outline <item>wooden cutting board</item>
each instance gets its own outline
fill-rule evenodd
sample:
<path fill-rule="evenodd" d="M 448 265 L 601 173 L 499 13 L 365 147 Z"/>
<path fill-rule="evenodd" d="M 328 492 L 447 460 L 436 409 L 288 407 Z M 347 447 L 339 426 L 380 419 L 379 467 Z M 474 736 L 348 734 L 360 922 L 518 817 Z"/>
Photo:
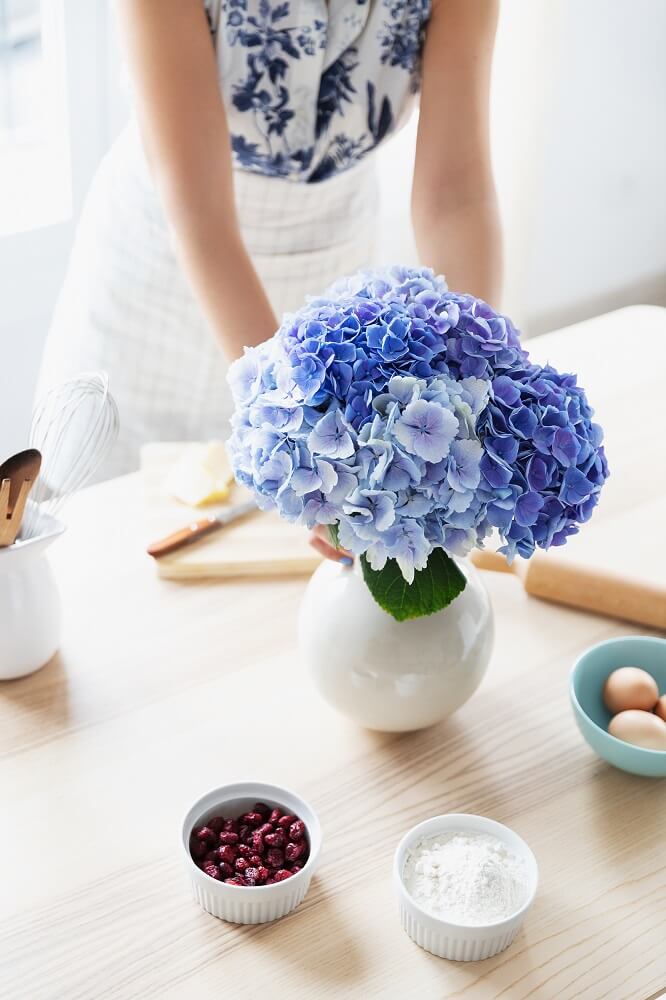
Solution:
<path fill-rule="evenodd" d="M 182 549 L 154 561 L 160 576 L 173 579 L 223 578 L 245 576 L 310 574 L 322 559 L 308 543 L 308 531 L 303 527 L 285 522 L 274 512 L 257 511 Z M 145 503 L 145 539 L 148 544 L 187 524 L 221 508 L 220 504 L 195 508 L 182 503 L 169 496 L 164 486 L 165 478 L 186 445 L 182 443 L 153 443 L 142 447 L 141 464 Z M 234 484 L 228 503 L 234 504 L 250 497 L 249 491 Z"/>

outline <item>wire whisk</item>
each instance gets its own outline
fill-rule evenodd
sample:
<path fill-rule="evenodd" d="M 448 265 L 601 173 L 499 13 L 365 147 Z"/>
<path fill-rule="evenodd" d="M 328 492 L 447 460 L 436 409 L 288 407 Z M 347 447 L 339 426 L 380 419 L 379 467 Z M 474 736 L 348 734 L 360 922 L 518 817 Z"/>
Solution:
<path fill-rule="evenodd" d="M 100 465 L 108 455 L 118 435 L 119 419 L 117 406 L 108 388 L 108 376 L 103 371 L 81 374 L 49 390 L 38 403 L 33 415 L 30 434 L 30 445 L 42 453 L 42 465 L 40 474 L 31 493 L 31 500 L 25 514 L 21 535 L 25 540 L 39 534 L 39 524 L 43 514 L 55 516 L 63 504 L 76 492 L 89 482 Z"/>

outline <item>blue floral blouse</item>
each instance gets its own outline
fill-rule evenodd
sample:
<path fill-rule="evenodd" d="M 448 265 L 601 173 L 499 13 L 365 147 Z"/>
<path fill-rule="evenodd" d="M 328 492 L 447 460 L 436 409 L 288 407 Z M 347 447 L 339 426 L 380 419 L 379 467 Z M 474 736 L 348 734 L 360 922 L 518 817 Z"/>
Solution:
<path fill-rule="evenodd" d="M 236 166 L 253 172 L 305 182 L 318 182 L 354 165 L 399 125 L 419 87 L 420 57 L 432 0 L 204 0 L 216 51 Z"/>

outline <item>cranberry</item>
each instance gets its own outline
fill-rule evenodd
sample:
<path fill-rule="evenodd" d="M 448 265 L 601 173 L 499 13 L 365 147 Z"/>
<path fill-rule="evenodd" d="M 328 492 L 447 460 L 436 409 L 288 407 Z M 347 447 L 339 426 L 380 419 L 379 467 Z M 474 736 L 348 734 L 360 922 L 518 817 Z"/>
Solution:
<path fill-rule="evenodd" d="M 257 831 L 252 835 L 251 845 L 255 853 L 262 855 L 264 851 L 264 841 L 262 835 Z"/>
<path fill-rule="evenodd" d="M 245 841 L 245 839 L 248 835 L 250 831 L 250 825 L 244 824 L 239 825 L 238 833 L 241 841 Z"/>
<path fill-rule="evenodd" d="M 281 869 L 276 871 L 273 877 L 275 882 L 280 882 L 286 880 L 292 876 L 292 872 L 285 869 Z"/>
<path fill-rule="evenodd" d="M 265 866 L 261 865 L 256 868 L 257 874 L 257 880 L 264 883 L 269 876 L 269 871 Z"/>
<path fill-rule="evenodd" d="M 277 824 L 282 814 L 281 810 L 278 808 L 274 808 L 270 814 L 268 821 L 269 822 L 274 825 Z"/>
<path fill-rule="evenodd" d="M 277 848 L 272 848 L 267 851 L 265 858 L 267 864 L 271 867 L 277 869 L 283 867 L 285 859 L 283 851 Z"/>
<path fill-rule="evenodd" d="M 205 863 L 202 870 L 209 876 L 217 880 L 221 878 L 220 872 L 218 868 L 215 864 L 211 863 Z"/>
<path fill-rule="evenodd" d="M 301 841 L 296 843 L 292 842 L 288 843 L 285 849 L 285 857 L 287 861 L 294 862 L 298 860 L 306 849 L 306 845 L 304 841 Z"/>
<path fill-rule="evenodd" d="M 213 818 L 208 821 L 208 826 L 215 834 L 219 834 L 223 828 L 224 824 L 224 819 L 221 815 Z"/>
<path fill-rule="evenodd" d="M 259 813 L 265 821 L 271 813 L 271 807 L 264 803 L 258 802 L 254 804 L 254 812 Z"/>
<path fill-rule="evenodd" d="M 273 834 L 273 826 L 270 822 L 266 822 L 259 827 L 255 832 L 261 835 L 262 837 L 268 834 Z"/>
<path fill-rule="evenodd" d="M 234 876 L 234 870 L 230 864 L 223 862 L 219 866 L 219 870 L 222 877 L 226 879 Z"/>
<path fill-rule="evenodd" d="M 237 820 L 229 819 L 224 822 L 223 829 L 226 832 L 231 832 L 238 833 L 239 828 L 239 824 Z"/>
<path fill-rule="evenodd" d="M 238 843 L 239 837 L 237 833 L 229 831 L 222 831 L 219 835 L 219 840 L 221 844 L 225 845 L 233 845 Z"/>
<path fill-rule="evenodd" d="M 204 825 L 194 830 L 194 835 L 197 839 L 211 843 L 217 839 L 216 835 L 210 827 Z"/>
<path fill-rule="evenodd" d="M 255 885 L 259 878 L 259 869 L 256 867 L 248 867 L 245 871 L 243 876 L 245 880 L 247 885 Z"/>
<path fill-rule="evenodd" d="M 217 855 L 220 861 L 233 864 L 236 858 L 237 853 L 233 846 L 229 845 L 223 845 L 217 849 Z M 291 859 L 296 861 L 296 858 Z"/>
<path fill-rule="evenodd" d="M 244 844 L 239 844 L 237 847 L 237 851 L 240 856 L 247 859 L 252 856 L 253 852 L 251 846 Z"/>
<path fill-rule="evenodd" d="M 261 856 L 254 854 L 249 857 L 249 862 L 251 866 L 257 866 L 262 864 L 263 860 Z"/>
<path fill-rule="evenodd" d="M 251 826 L 257 826 L 261 825 L 264 820 L 264 818 L 260 812 L 251 811 L 242 815 L 241 820 L 242 822 Z"/>
<path fill-rule="evenodd" d="M 217 849 L 211 850 L 206 853 L 204 860 L 211 863 L 217 864 L 218 860 Z"/>
<path fill-rule="evenodd" d="M 295 874 L 301 870 L 302 870 L 302 866 L 296 864 L 291 866 L 292 875 L 293 874 Z"/>
<path fill-rule="evenodd" d="M 297 820 L 289 826 L 289 836 L 291 841 L 299 841 L 304 838 L 305 830 L 305 825 L 302 820 Z"/>
<path fill-rule="evenodd" d="M 196 860 L 202 859 L 208 852 L 208 846 L 206 841 L 199 840 L 192 838 L 190 846 L 192 857 Z"/>
<path fill-rule="evenodd" d="M 284 829 L 288 828 L 296 819 L 294 815 L 284 814 L 278 821 L 278 825 Z"/>
<path fill-rule="evenodd" d="M 228 878 L 224 880 L 226 884 L 229 884 L 238 886 L 242 886 L 245 884 L 243 879 L 239 877 L 235 877 L 231 878 Z"/>
<path fill-rule="evenodd" d="M 264 838 L 264 842 L 268 847 L 281 848 L 285 846 L 286 840 L 286 835 L 284 829 L 280 827 L 273 833 L 267 833 Z"/>
<path fill-rule="evenodd" d="M 240 857 L 235 860 L 235 868 L 237 872 L 244 872 L 250 865 L 249 861 L 246 858 Z"/>

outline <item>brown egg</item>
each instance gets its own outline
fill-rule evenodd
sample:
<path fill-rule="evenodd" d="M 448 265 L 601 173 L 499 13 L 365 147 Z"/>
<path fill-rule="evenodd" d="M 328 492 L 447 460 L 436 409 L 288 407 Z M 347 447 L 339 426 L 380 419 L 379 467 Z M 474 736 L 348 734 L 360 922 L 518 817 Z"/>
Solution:
<path fill-rule="evenodd" d="M 654 708 L 654 713 L 666 722 L 666 693 L 660 697 Z"/>
<path fill-rule="evenodd" d="M 666 723 L 651 712 L 636 710 L 627 710 L 619 713 L 611 719 L 608 730 L 611 735 L 623 741 L 648 749 L 666 751 Z"/>
<path fill-rule="evenodd" d="M 631 709 L 652 711 L 659 696 L 658 688 L 653 676 L 638 667 L 626 666 L 613 671 L 606 680 L 603 690 L 603 700 L 609 711 L 614 714 Z"/>

